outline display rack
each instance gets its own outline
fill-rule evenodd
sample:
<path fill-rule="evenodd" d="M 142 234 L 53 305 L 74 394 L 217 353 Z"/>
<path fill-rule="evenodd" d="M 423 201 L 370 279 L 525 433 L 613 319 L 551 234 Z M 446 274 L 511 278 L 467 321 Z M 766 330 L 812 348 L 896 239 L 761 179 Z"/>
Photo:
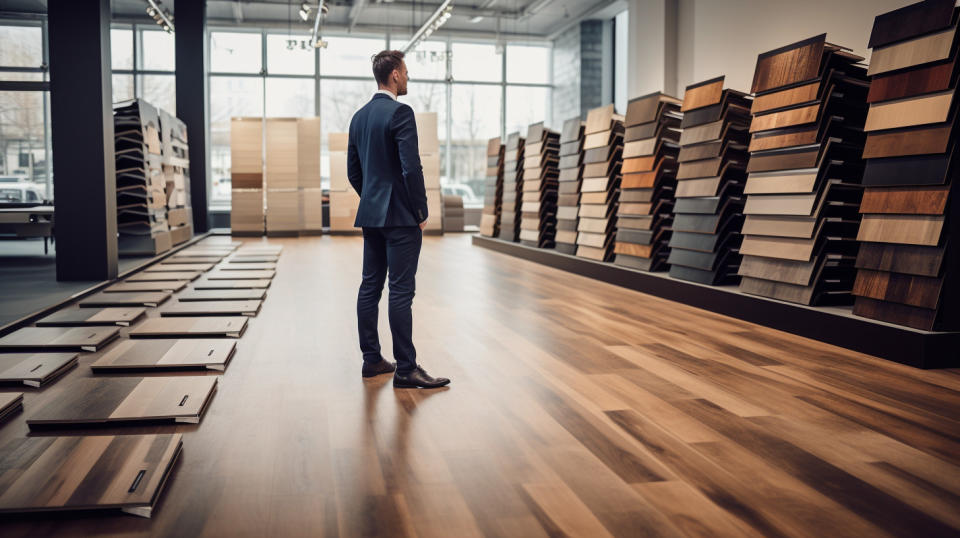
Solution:
<path fill-rule="evenodd" d="M 555 249 L 566 254 L 576 254 L 578 216 L 583 167 L 582 162 L 582 150 L 584 139 L 584 122 L 578 116 L 565 121 L 561 132 L 558 168 L 557 228 Z"/>
<path fill-rule="evenodd" d="M 508 135 L 504 160 L 504 171 L 501 222 L 499 234 L 499 238 L 508 241 L 519 241 L 522 203 L 522 164 L 524 156 L 524 145 L 525 139 L 517 132 Z"/>
<path fill-rule="evenodd" d="M 617 206 L 620 187 L 620 177 L 623 143 L 623 116 L 614 113 L 614 104 L 588 111 L 582 155 L 583 167 L 578 221 L 577 256 L 602 261 L 610 261 L 613 256 Z"/>
<path fill-rule="evenodd" d="M 504 167 L 504 154 L 505 150 L 500 138 L 496 137 L 488 140 L 486 155 L 487 161 L 484 196 L 484 205 L 481 217 L 480 234 L 490 237 L 495 237 L 499 235 L 502 210 Z"/>
<path fill-rule="evenodd" d="M 520 240 L 525 244 L 541 248 L 554 248 L 556 232 L 557 192 L 559 141 L 560 135 L 544 127 L 543 122 L 529 125 L 526 139 L 523 172 L 521 224 Z"/>

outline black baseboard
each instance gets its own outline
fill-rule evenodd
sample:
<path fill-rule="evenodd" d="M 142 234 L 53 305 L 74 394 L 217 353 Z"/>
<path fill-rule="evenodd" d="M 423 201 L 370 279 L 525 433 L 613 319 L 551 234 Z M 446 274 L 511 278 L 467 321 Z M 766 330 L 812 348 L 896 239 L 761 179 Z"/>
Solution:
<path fill-rule="evenodd" d="M 672 278 L 665 273 L 649 273 L 560 253 L 550 249 L 539 249 L 497 239 L 476 235 L 471 239 L 474 245 L 608 283 L 816 340 L 848 349 L 923 369 L 960 367 L 960 332 L 928 332 L 854 316 L 849 308 L 831 307 L 809 307 L 746 294 L 733 286 L 709 286 Z"/>

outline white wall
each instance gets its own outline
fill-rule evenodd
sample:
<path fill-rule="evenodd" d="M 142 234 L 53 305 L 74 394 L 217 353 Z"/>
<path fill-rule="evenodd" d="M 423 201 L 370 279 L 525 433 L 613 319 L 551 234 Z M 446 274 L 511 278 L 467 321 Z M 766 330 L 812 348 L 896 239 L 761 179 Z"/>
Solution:
<path fill-rule="evenodd" d="M 682 94 L 685 86 L 726 74 L 726 87 L 749 92 L 758 54 L 826 32 L 828 42 L 853 49 L 854 53 L 869 58 L 867 44 L 875 16 L 916 2 L 916 0 L 679 0 L 677 54 L 678 91 Z M 638 1 L 633 4 L 646 4 Z"/>

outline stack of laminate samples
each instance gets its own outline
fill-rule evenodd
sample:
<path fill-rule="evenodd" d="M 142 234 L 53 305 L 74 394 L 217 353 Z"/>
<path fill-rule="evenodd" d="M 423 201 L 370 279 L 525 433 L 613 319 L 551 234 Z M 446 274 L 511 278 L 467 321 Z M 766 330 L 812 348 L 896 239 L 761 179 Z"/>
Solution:
<path fill-rule="evenodd" d="M 488 140 L 487 153 L 487 163 L 485 184 L 484 205 L 481 217 L 480 230 L 481 235 L 492 237 L 498 236 L 500 228 L 500 219 L 502 208 L 504 165 L 504 147 L 501 143 L 500 138 L 496 137 Z"/>
<path fill-rule="evenodd" d="M 741 291 L 800 304 L 850 304 L 854 276 L 863 170 L 862 153 L 867 89 L 866 70 L 858 63 L 863 59 L 825 41 L 825 34 L 759 55 L 754 77 L 750 150 L 741 254 Z"/>
<path fill-rule="evenodd" d="M 588 111 L 582 154 L 583 167 L 580 198 L 577 247 L 576 255 L 598 261 L 610 261 L 613 256 L 614 239 L 616 232 L 616 209 L 619 195 L 623 140 L 623 117 L 614 113 L 614 105 L 609 105 Z"/>
<path fill-rule="evenodd" d="M 954 1 L 934 0 L 915 4 L 876 17 L 869 44 L 873 48 L 869 73 L 873 78 L 868 96 L 869 110 L 865 127 L 867 134 L 863 157 L 867 161 L 863 178 L 865 190 L 861 207 L 862 219 L 858 239 L 862 241 L 857 260 L 854 314 L 925 330 L 957 330 L 960 325 L 960 299 L 957 288 L 958 249 L 950 238 L 960 218 L 960 205 L 955 194 L 957 146 L 954 134 L 957 112 L 957 16 Z"/>
<path fill-rule="evenodd" d="M 187 131 L 185 123 L 166 111 L 159 109 L 162 147 L 162 168 L 165 184 L 165 193 L 167 204 L 167 218 L 173 246 L 180 244 L 191 238 L 193 234 L 189 189 L 189 150 L 187 140 Z"/>
<path fill-rule="evenodd" d="M 557 231 L 555 241 L 555 249 L 560 252 L 572 255 L 576 253 L 577 230 L 581 180 L 583 168 L 582 163 L 582 151 L 584 131 L 584 125 L 579 116 L 565 121 L 563 127 L 560 138 L 557 213 Z"/>
<path fill-rule="evenodd" d="M 114 106 L 115 135 L 118 250 L 121 254 L 136 255 L 154 255 L 170 250 L 172 243 L 167 217 L 166 185 L 162 170 L 162 145 L 160 139 L 160 122 L 158 110 L 144 100 L 135 100 Z"/>
<path fill-rule="evenodd" d="M 686 87 L 682 109 L 683 115 L 674 216 L 668 261 L 671 276 L 710 285 L 739 284 L 740 247 L 747 163 L 749 158 L 748 147 L 751 97 L 741 92 L 724 88 L 724 76 Z"/>
<path fill-rule="evenodd" d="M 629 134 L 624 137 L 621 190 L 617 215 L 616 256 L 615 263 L 632 268 L 648 271 L 665 270 L 669 250 L 670 227 L 675 196 L 679 131 L 676 127 L 681 119 L 680 108 L 682 101 L 661 93 L 655 93 L 630 100 L 625 121 Z"/>
<path fill-rule="evenodd" d="M 258 116 L 248 118 L 232 118 L 230 136 L 231 158 L 231 234 L 241 234 L 262 235 L 265 229 L 263 157 L 263 120 Z"/>
<path fill-rule="evenodd" d="M 529 125 L 524 153 L 523 168 L 521 228 L 520 241 L 528 246 L 543 248 L 553 248 L 555 243 L 557 202 L 557 188 L 559 153 L 559 133 L 547 130 L 542 122 Z"/>
<path fill-rule="evenodd" d="M 499 239 L 514 242 L 519 241 L 522 203 L 522 164 L 524 153 L 524 138 L 520 137 L 519 133 L 511 133 L 507 138 L 504 160 L 504 168 L 502 206 Z"/>

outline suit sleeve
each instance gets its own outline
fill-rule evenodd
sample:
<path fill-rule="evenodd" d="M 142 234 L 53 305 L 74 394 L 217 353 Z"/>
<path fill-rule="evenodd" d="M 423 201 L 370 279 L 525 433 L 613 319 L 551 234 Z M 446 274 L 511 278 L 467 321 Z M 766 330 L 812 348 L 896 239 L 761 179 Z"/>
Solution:
<path fill-rule="evenodd" d="M 362 190 L 363 178 L 361 162 L 353 134 L 349 135 L 347 158 L 347 170 L 348 180 L 358 195 L 362 195 Z"/>
<path fill-rule="evenodd" d="M 406 192 L 411 203 L 415 218 L 419 222 L 425 221 L 428 217 L 427 199 L 422 167 L 419 154 L 417 130 L 413 110 L 407 105 L 401 105 L 395 113 L 391 121 L 391 126 L 398 148 Z"/>

